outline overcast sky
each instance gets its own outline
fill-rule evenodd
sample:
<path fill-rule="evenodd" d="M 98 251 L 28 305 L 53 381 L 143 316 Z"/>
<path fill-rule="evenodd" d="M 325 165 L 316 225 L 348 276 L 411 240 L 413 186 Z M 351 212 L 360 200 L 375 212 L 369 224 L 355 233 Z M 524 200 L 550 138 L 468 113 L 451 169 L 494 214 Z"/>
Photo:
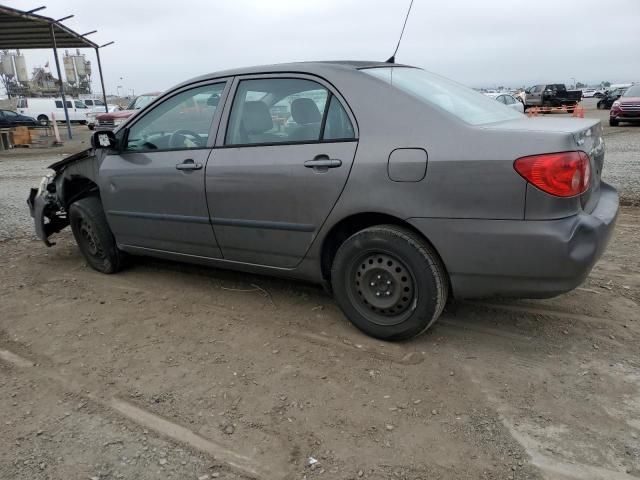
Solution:
<path fill-rule="evenodd" d="M 98 29 L 90 38 L 100 44 L 113 40 L 115 44 L 101 51 L 107 93 L 115 93 L 118 85 L 138 93 L 164 89 L 196 75 L 234 67 L 304 60 L 345 59 L 386 60 L 394 50 L 409 0 L 217 0 L 111 0 L 104 2 L 81 0 L 1 0 L 8 6 L 25 10 L 48 5 L 40 14 L 56 18 L 74 14 L 65 24 L 80 33 Z M 640 81 L 640 0 L 618 0 L 611 3 L 600 0 L 415 0 L 397 58 L 398 62 L 415 65 L 475 87 L 528 86 L 539 82 L 572 83 L 572 78 L 587 83 Z M 54 59 L 50 51 L 25 51 L 29 70 Z M 96 63 L 93 90 L 99 89 Z M 86 50 L 89 60 L 95 61 L 95 53 Z"/>

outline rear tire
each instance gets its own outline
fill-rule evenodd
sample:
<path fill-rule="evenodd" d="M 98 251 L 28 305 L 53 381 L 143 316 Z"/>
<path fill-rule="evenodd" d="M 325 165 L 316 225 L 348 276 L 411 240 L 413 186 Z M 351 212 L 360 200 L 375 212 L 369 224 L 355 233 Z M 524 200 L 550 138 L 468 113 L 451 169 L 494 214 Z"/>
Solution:
<path fill-rule="evenodd" d="M 618 126 L 619 126 L 619 121 L 616 119 L 610 117 L 609 121 L 609 125 L 613 127 Z"/>
<path fill-rule="evenodd" d="M 101 273 L 111 274 L 121 270 L 124 262 L 124 253 L 118 250 L 114 237 L 108 225 L 99 197 L 91 196 L 80 199 L 70 205 L 69 212 L 69 218 L 72 231 L 81 252 L 90 266 Z"/>
<path fill-rule="evenodd" d="M 45 115 L 39 115 L 37 118 L 38 123 L 43 126 L 48 126 L 50 121 L 49 122 L 49 118 Z"/>
<path fill-rule="evenodd" d="M 444 308 L 448 295 L 448 281 L 445 269 L 435 250 L 417 234 L 410 230 L 394 225 L 381 225 L 365 229 L 354 234 L 339 247 L 332 265 L 331 275 L 334 297 L 346 316 L 355 326 L 368 335 L 380 339 L 393 341 L 411 338 L 427 330 L 437 319 Z"/>

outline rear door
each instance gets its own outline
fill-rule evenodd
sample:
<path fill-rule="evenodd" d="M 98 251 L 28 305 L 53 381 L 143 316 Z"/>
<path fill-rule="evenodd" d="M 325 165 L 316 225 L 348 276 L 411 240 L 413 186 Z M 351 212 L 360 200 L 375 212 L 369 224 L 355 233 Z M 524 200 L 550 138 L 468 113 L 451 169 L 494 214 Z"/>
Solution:
<path fill-rule="evenodd" d="M 315 77 L 300 75 L 247 76 L 234 82 L 234 100 L 227 103 L 216 147 L 207 165 L 206 178 L 207 199 L 216 236 L 225 259 L 240 262 L 286 268 L 295 267 L 301 260 L 342 192 L 351 168 L 357 145 L 356 124 L 344 101 L 328 83 Z"/>

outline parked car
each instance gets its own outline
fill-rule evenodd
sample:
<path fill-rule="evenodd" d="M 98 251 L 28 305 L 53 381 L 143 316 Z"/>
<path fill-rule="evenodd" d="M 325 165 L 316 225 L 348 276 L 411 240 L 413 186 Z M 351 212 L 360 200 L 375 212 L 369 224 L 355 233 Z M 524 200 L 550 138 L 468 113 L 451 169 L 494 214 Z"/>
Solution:
<path fill-rule="evenodd" d="M 628 89 L 624 88 L 611 89 L 613 90 L 608 91 L 604 97 L 598 101 L 597 105 L 597 109 L 610 109 L 615 101 L 622 96 L 622 94 Z"/>
<path fill-rule="evenodd" d="M 578 90 L 572 91 L 567 90 L 565 84 L 543 84 L 534 86 L 525 89 L 525 109 L 533 106 L 542 107 L 559 107 L 566 106 L 569 113 L 572 113 L 575 106 L 582 98 L 582 92 Z"/>
<path fill-rule="evenodd" d="M 0 128 L 9 128 L 13 127 L 22 126 L 34 127 L 40 124 L 33 118 L 28 116 L 22 115 L 10 110 L 0 110 Z"/>
<path fill-rule="evenodd" d="M 141 95 L 132 100 L 125 110 L 115 110 L 112 112 L 95 115 L 95 127 L 102 130 L 107 129 L 113 129 L 119 126 L 123 123 L 130 117 L 156 99 L 162 93 L 156 92 Z"/>
<path fill-rule="evenodd" d="M 594 97 L 596 93 L 596 89 L 590 88 L 586 88 L 582 90 L 582 97 L 585 98 L 592 98 Z"/>
<path fill-rule="evenodd" d="M 629 87 L 617 100 L 613 102 L 610 112 L 609 122 L 610 126 L 618 126 L 620 122 L 636 123 L 640 122 L 640 84 Z"/>
<path fill-rule="evenodd" d="M 28 201 L 38 237 L 50 245 L 49 236 L 69 225 L 88 264 L 99 272 L 114 273 L 122 268 L 127 254 L 152 256 L 238 270 L 291 277 L 326 284 L 350 322 L 371 336 L 389 340 L 405 339 L 423 332 L 440 316 L 448 297 L 465 298 L 494 296 L 551 297 L 579 286 L 602 254 L 612 233 L 618 209 L 617 191 L 600 179 L 605 155 L 601 123 L 596 119 L 526 117 L 466 87 L 414 67 L 374 62 L 306 62 L 232 70 L 198 77 L 172 88 L 114 130 L 93 132 L 92 147 L 49 166 L 55 171 L 30 192 Z M 273 122 L 273 111 L 283 118 L 286 107 L 297 128 L 278 128 Z"/>
<path fill-rule="evenodd" d="M 108 104 L 107 106 L 108 112 L 104 112 L 104 105 L 97 110 L 95 109 L 87 114 L 87 125 L 90 130 L 94 130 L 96 125 L 96 117 L 104 113 L 110 113 L 120 111 L 123 109 L 117 105 Z"/>
<path fill-rule="evenodd" d="M 524 113 L 524 106 L 522 102 L 512 95 L 507 93 L 501 93 L 503 94 L 498 94 L 495 98 L 498 102 L 502 103 L 508 107 L 513 109 L 521 113 Z"/>
<path fill-rule="evenodd" d="M 86 98 L 82 100 L 87 106 L 91 112 L 103 113 L 110 112 L 115 110 L 119 107 L 114 104 L 107 104 L 105 111 L 105 103 L 100 99 L 96 99 Z"/>
<path fill-rule="evenodd" d="M 18 100 L 17 109 L 20 114 L 36 118 L 39 123 L 43 125 L 48 125 L 52 119 L 52 114 L 55 115 L 56 121 L 61 122 L 65 122 L 65 114 L 63 106 L 63 102 L 61 98 L 22 98 Z M 69 121 L 84 124 L 87 122 L 86 115 L 89 110 L 82 100 L 66 98 L 66 103 Z"/>

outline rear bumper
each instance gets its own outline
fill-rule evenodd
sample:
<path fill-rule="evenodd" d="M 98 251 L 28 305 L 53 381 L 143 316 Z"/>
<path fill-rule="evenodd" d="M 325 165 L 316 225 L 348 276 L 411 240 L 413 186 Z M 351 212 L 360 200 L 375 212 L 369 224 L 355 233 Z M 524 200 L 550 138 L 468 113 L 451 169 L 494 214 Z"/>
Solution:
<path fill-rule="evenodd" d="M 613 232 L 618 210 L 618 197 L 616 189 L 601 182 L 601 196 L 595 208 L 590 214 L 584 213 L 561 219 L 547 221 L 413 218 L 408 221 L 429 239 L 441 256 L 450 276 L 454 296 L 461 298 L 471 298 L 497 296 L 537 298 L 551 297 L 571 290 L 582 283 L 604 251 Z"/>

